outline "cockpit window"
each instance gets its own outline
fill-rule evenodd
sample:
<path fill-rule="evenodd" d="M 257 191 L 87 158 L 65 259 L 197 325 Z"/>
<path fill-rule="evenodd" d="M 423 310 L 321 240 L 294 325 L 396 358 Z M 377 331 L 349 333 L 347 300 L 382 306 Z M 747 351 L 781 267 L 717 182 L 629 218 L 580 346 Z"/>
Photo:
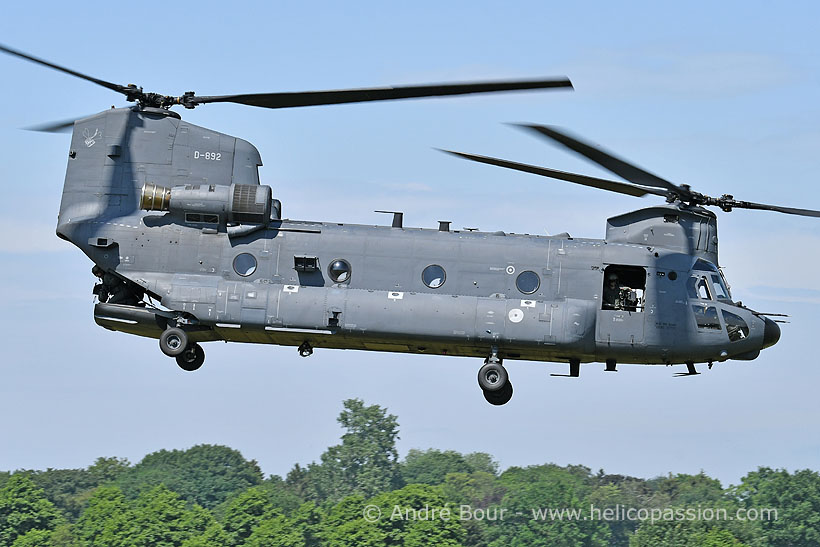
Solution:
<path fill-rule="evenodd" d="M 702 259 L 698 259 L 695 263 L 693 267 L 694 270 L 703 270 L 713 272 L 718 272 L 717 267 L 712 263 Z"/>
<path fill-rule="evenodd" d="M 711 300 L 711 296 L 707 281 L 705 276 L 691 276 L 687 284 L 687 288 L 690 298 L 694 299 Z"/>
<path fill-rule="evenodd" d="M 713 306 L 708 306 L 704 304 L 699 305 L 693 305 L 692 307 L 697 323 L 698 329 L 709 329 L 720 330 L 721 328 L 716 308 Z"/>
<path fill-rule="evenodd" d="M 730 299 L 730 296 L 721 276 L 716 274 L 712 274 L 711 277 L 716 299 Z"/>
<path fill-rule="evenodd" d="M 729 338 L 732 342 L 741 340 L 748 337 L 750 330 L 746 322 L 740 316 L 722 309 L 722 312 Z"/>

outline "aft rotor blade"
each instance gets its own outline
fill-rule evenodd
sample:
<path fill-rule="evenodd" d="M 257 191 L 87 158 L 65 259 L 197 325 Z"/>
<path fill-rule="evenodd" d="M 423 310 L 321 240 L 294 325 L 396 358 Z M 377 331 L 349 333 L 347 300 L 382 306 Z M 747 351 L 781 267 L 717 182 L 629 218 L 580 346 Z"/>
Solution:
<path fill-rule="evenodd" d="M 731 208 L 735 209 L 739 208 L 742 209 L 765 210 L 774 211 L 789 214 L 812 217 L 820 217 L 820 211 L 807 209 L 794 208 L 743 201 L 732 201 L 730 204 Z"/>
<path fill-rule="evenodd" d="M 127 87 L 89 76 L 67 68 L 44 60 L 27 54 L 0 44 L 0 51 L 25 59 L 68 74 L 94 83 L 117 92 L 123 93 L 127 93 Z"/>
<path fill-rule="evenodd" d="M 592 161 L 632 183 L 643 186 L 649 186 L 664 189 L 686 200 L 692 195 L 688 190 L 672 183 L 644 170 L 597 147 L 570 136 L 554 127 L 535 125 L 520 125 L 520 127 L 532 130 L 557 142 Z"/>
<path fill-rule="evenodd" d="M 568 78 L 556 78 L 554 79 L 460 83 L 351 89 L 318 91 L 228 95 L 214 96 L 195 96 L 190 99 L 195 104 L 222 102 L 229 102 L 273 109 L 390 100 L 486 93 L 532 90 L 555 88 L 573 88 Z"/>
<path fill-rule="evenodd" d="M 652 188 L 646 188 L 624 183 L 583 175 L 524 164 L 496 158 L 446 150 L 441 151 L 469 160 L 519 171 L 525 172 L 605 190 L 638 197 L 650 194 L 666 196 L 668 193 Z"/>
<path fill-rule="evenodd" d="M 69 131 L 73 126 L 76 120 L 72 119 L 58 122 L 50 122 L 45 124 L 23 128 L 24 129 L 30 131 L 57 133 L 61 133 Z"/>

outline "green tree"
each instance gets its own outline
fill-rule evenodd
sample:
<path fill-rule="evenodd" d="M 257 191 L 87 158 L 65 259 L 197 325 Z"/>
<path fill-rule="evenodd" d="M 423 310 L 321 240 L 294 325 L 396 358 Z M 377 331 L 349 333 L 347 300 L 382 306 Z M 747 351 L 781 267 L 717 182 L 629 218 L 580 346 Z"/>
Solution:
<path fill-rule="evenodd" d="M 592 489 L 589 469 L 579 466 L 560 467 L 551 464 L 524 468 L 513 467 L 502 473 L 499 479 L 506 490 L 501 506 L 507 516 L 496 524 L 486 527 L 491 546 L 604 546 L 609 544 L 611 533 L 606 523 L 596 519 L 584 519 L 589 513 L 589 505 L 586 499 Z M 549 510 L 577 510 L 578 517 L 574 518 L 564 513 L 564 518 L 543 518 L 533 514 L 536 509 Z"/>
<path fill-rule="evenodd" d="M 230 544 L 230 537 L 221 525 L 209 511 L 198 505 L 195 505 L 188 510 L 182 518 L 182 527 L 187 533 L 187 538 L 182 542 L 181 547 L 224 547 Z"/>
<path fill-rule="evenodd" d="M 129 506 L 122 491 L 117 486 L 103 486 L 95 490 L 75 527 L 76 536 L 86 545 L 96 547 L 121 547 L 130 544 L 129 540 L 134 518 L 133 512 Z"/>
<path fill-rule="evenodd" d="M 47 500 L 42 489 L 37 487 L 29 477 L 22 473 L 18 473 L 11 476 L 0 491 L 0 547 L 10 547 L 18 537 L 24 535 L 33 530 L 51 530 L 62 521 L 59 512 L 51 502 Z"/>
<path fill-rule="evenodd" d="M 767 544 L 775 547 L 786 546 L 820 546 L 820 474 L 810 470 L 800 470 L 792 474 L 783 469 L 774 470 L 765 466 L 743 477 L 740 484 L 732 489 L 731 493 L 748 513 L 766 511 L 766 515 L 758 523 L 766 537 Z M 776 515 L 769 510 L 776 510 Z"/>
<path fill-rule="evenodd" d="M 113 482 L 122 477 L 130 469 L 131 465 L 129 461 L 125 458 L 107 457 L 98 457 L 92 465 L 87 468 L 87 472 L 95 486 Z"/>
<path fill-rule="evenodd" d="M 506 489 L 495 475 L 482 471 L 477 471 L 470 473 L 451 473 L 446 476 L 445 481 L 440 487 L 444 497 L 455 508 L 459 508 L 463 505 L 467 505 L 474 509 L 481 509 L 485 510 L 499 505 L 506 493 Z M 463 542 L 464 546 L 484 546 L 489 542 L 486 533 L 487 524 L 484 520 L 476 519 L 471 519 L 461 522 L 466 531 L 466 536 Z"/>
<path fill-rule="evenodd" d="M 186 504 L 177 493 L 172 491 L 163 484 L 143 492 L 134 503 L 133 520 L 130 535 L 129 545 L 136 547 L 179 547 L 187 540 L 194 536 L 202 535 L 213 521 L 212 517 L 201 507 L 195 506 L 190 510 L 186 510 Z"/>
<path fill-rule="evenodd" d="M 449 506 L 438 488 L 414 483 L 398 490 L 383 493 L 368 500 L 358 496 L 349 496 L 333 507 L 325 522 L 322 537 L 322 545 L 330 547 L 370 547 L 393 546 L 419 547 L 431 545 L 450 547 L 460 546 L 466 535 L 464 528 L 455 511 Z"/>
<path fill-rule="evenodd" d="M 442 491 L 447 500 L 459 504 L 465 504 L 473 507 L 484 508 L 499 504 L 507 490 L 497 477 L 485 472 L 477 471 L 472 473 L 454 473 L 448 474 L 442 487 Z"/>
<path fill-rule="evenodd" d="M 76 537 L 74 533 L 73 526 L 68 523 L 63 523 L 57 525 L 51 533 L 50 542 L 50 547 L 81 547 L 81 544 Z"/>
<path fill-rule="evenodd" d="M 78 518 L 84 507 L 87 497 L 82 495 L 97 485 L 85 469 L 48 469 L 44 471 L 24 471 L 32 480 L 38 486 L 43 489 L 45 496 L 72 521 Z"/>
<path fill-rule="evenodd" d="M 274 475 L 265 480 L 262 484 L 261 487 L 267 494 L 274 507 L 286 515 L 290 515 L 300 507 L 304 501 L 281 477 Z"/>
<path fill-rule="evenodd" d="M 278 514 L 272 518 L 263 521 L 256 527 L 242 547 L 316 547 L 320 545 L 321 525 L 321 515 L 313 502 L 303 504 L 289 517 Z"/>
<path fill-rule="evenodd" d="M 303 547 L 305 544 L 303 536 L 288 518 L 283 515 L 278 515 L 263 522 L 258 526 L 254 530 L 243 545 L 246 547 Z"/>
<path fill-rule="evenodd" d="M 471 473 L 474 469 L 465 460 L 461 454 L 452 450 L 442 451 L 431 448 L 425 451 L 415 449 L 411 449 L 408 453 L 400 467 L 403 481 L 407 484 L 424 484 L 435 485 L 443 483 L 448 473 Z"/>
<path fill-rule="evenodd" d="M 656 485 L 658 489 L 669 497 L 671 504 L 687 506 L 712 502 L 718 502 L 726 497 L 720 481 L 707 476 L 701 471 L 698 475 L 680 474 L 656 479 Z"/>
<path fill-rule="evenodd" d="M 230 545 L 243 545 L 253 532 L 257 526 L 280 515 L 273 506 L 264 489 L 260 487 L 253 487 L 243 492 L 229 502 L 224 512 L 223 526 L 228 536 Z"/>
<path fill-rule="evenodd" d="M 23 535 L 17 537 L 15 541 L 12 543 L 12 547 L 51 547 L 51 539 L 52 531 L 50 530 L 35 529 L 30 531 Z"/>
<path fill-rule="evenodd" d="M 655 522 L 644 521 L 630 538 L 629 547 L 688 547 L 692 546 L 705 547 L 743 547 L 748 544 L 743 543 L 728 530 L 720 527 L 718 523 L 693 520 L 671 520 Z"/>
<path fill-rule="evenodd" d="M 296 463 L 286 476 L 285 481 L 286 486 L 300 498 L 302 499 L 315 498 L 312 494 L 312 489 L 310 485 L 310 481 L 308 469 Z"/>
<path fill-rule="evenodd" d="M 48 469 L 44 471 L 34 470 L 29 470 L 17 472 L 28 475 L 36 485 L 43 489 L 46 498 L 50 501 L 71 521 L 76 521 L 85 507 L 92 493 L 93 489 L 102 484 L 111 482 L 123 474 L 129 467 L 128 460 L 116 458 L 98 458 L 94 463 L 86 469 Z"/>
<path fill-rule="evenodd" d="M 465 461 L 472 470 L 471 471 L 488 473 L 494 475 L 498 475 L 499 469 L 499 464 L 490 454 L 482 452 L 474 452 L 463 456 Z"/>
<path fill-rule="evenodd" d="M 161 450 L 148 455 L 140 462 L 120 476 L 118 483 L 129 497 L 134 497 L 142 490 L 162 484 L 181 495 L 184 500 L 196 503 L 208 509 L 212 509 L 236 493 L 262 483 L 263 476 L 256 461 L 248 461 L 243 458 L 240 452 L 224 446 L 214 445 L 198 445 L 186 450 Z"/>
<path fill-rule="evenodd" d="M 305 481 L 307 498 L 320 502 L 329 501 L 335 502 L 347 496 L 360 494 L 366 498 L 398 487 L 402 484 L 395 443 L 398 436 L 398 425 L 396 417 L 377 405 L 366 406 L 360 399 L 350 399 L 343 402 L 344 408 L 337 420 L 346 431 L 342 436 L 342 445 L 331 446 L 321 457 L 321 464 L 310 463 L 306 476 L 300 478 Z"/>

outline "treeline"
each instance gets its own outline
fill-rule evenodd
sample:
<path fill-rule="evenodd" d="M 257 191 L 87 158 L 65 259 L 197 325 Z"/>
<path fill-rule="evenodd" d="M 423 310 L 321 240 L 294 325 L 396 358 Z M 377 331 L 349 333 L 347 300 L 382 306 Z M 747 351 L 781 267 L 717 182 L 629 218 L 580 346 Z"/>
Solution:
<path fill-rule="evenodd" d="M 345 431 L 339 444 L 326 449 L 319 461 L 303 467 L 296 464 L 286 477 L 264 477 L 256 462 L 225 446 L 199 445 L 187 450 L 158 450 L 134 465 L 121 458 L 101 458 L 85 469 L 20 470 L 0 474 L 0 547 L 104 547 L 419 546 L 692 546 L 820 546 L 820 474 L 809 470 L 790 472 L 765 468 L 747 474 L 738 485 L 725 488 L 707 475 L 676 475 L 647 479 L 591 471 L 583 466 L 539 465 L 500 471 L 497 462 L 486 453 L 461 454 L 453 451 L 412 450 L 400 461 L 396 448 L 399 429 L 397 419 L 383 408 L 354 399 L 346 401 L 338 420 Z"/>

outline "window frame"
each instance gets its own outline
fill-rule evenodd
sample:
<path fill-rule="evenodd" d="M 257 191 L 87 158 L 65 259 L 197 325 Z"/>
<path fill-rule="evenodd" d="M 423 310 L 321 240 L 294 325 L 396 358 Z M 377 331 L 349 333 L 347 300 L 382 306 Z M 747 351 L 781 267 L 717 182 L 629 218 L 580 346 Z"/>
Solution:
<path fill-rule="evenodd" d="M 349 283 L 352 277 L 352 267 L 349 261 L 345 259 L 341 258 L 337 258 L 332 260 L 329 264 L 327 268 L 327 272 L 329 277 L 334 284 L 344 284 Z M 338 262 L 342 262 L 347 265 L 347 275 L 346 279 L 341 280 L 335 279 L 332 271 L 333 265 Z"/>
<path fill-rule="evenodd" d="M 447 278 L 447 274 L 445 268 L 439 264 L 433 263 L 434 264 L 429 264 L 422 270 L 421 274 L 421 278 L 422 282 L 426 287 L 431 289 L 436 290 L 442 287 L 446 282 Z M 435 286 L 429 285 L 425 279 L 425 273 L 432 268 L 439 268 L 442 274 L 440 277 L 442 282 Z"/>

